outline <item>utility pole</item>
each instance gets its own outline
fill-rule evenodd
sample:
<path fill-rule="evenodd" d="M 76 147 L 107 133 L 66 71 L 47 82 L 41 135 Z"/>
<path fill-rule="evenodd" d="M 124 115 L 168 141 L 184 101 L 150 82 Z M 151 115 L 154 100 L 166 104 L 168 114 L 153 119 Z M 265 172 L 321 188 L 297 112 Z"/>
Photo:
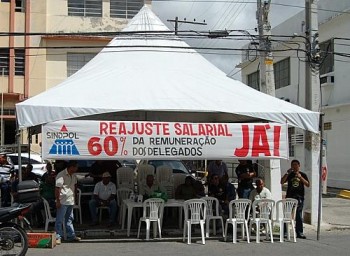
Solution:
<path fill-rule="evenodd" d="M 306 31 L 307 45 L 306 51 L 310 51 L 309 59 L 306 63 L 305 70 L 305 105 L 308 110 L 319 112 L 321 107 L 320 104 L 321 100 L 319 74 L 317 65 L 320 58 L 319 54 L 318 35 L 318 17 L 317 8 L 318 0 L 305 0 L 305 9 Z M 305 155 L 304 164 L 305 172 L 307 173 L 310 180 L 310 189 L 306 189 L 305 208 L 305 222 L 308 222 L 313 225 L 317 224 L 319 215 L 317 211 L 321 208 L 319 204 L 321 200 L 319 196 L 321 192 L 319 188 L 319 182 L 320 176 L 319 172 L 320 154 L 321 147 L 320 146 L 320 135 L 306 131 L 305 133 L 304 154 Z"/>
<path fill-rule="evenodd" d="M 257 17 L 259 37 L 260 60 L 260 90 L 266 94 L 273 96 L 275 96 L 275 86 L 273 64 L 273 59 L 271 51 L 271 43 L 269 39 L 271 32 L 271 27 L 268 18 L 270 7 L 271 0 L 262 2 L 261 0 L 257 0 Z M 282 191 L 280 183 L 281 177 L 280 160 L 276 159 L 271 159 L 268 164 L 266 160 L 265 165 L 269 165 L 265 174 L 265 183 L 270 189 L 273 199 L 277 201 L 278 200 L 282 199 Z"/>
<path fill-rule="evenodd" d="M 175 35 L 178 35 L 178 23 L 185 23 L 189 24 L 202 25 L 206 25 L 208 24 L 204 22 L 206 21 L 200 22 L 196 22 L 195 20 L 193 21 L 186 21 L 186 19 L 182 20 L 179 20 L 176 16 L 174 20 L 166 20 L 169 22 L 174 22 L 175 24 Z"/>

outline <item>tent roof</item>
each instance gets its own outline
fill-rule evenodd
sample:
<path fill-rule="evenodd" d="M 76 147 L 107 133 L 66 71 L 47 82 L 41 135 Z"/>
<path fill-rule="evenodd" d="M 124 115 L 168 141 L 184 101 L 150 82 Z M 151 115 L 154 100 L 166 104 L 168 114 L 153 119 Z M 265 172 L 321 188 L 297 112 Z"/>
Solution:
<path fill-rule="evenodd" d="M 98 54 L 80 70 L 58 85 L 23 102 L 16 104 L 17 117 L 20 128 L 34 126 L 54 121 L 67 119 L 112 120 L 188 121 L 193 122 L 239 122 L 267 120 L 291 125 L 318 133 L 318 123 L 319 113 L 310 111 L 295 105 L 257 91 L 242 83 L 230 78 L 181 40 L 173 35 L 154 13 L 145 5 L 141 10 L 130 22 L 124 31 L 132 33 L 117 36 Z M 133 33 L 137 31 L 167 31 L 167 33 Z"/>

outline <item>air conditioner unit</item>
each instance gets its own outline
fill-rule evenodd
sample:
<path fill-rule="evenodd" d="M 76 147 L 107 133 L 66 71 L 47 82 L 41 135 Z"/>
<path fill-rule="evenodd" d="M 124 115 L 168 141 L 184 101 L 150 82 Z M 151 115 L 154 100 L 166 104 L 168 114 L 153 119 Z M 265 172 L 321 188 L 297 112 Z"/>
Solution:
<path fill-rule="evenodd" d="M 323 86 L 334 85 L 334 81 L 335 81 L 334 77 L 334 73 L 332 72 L 333 73 L 328 73 L 320 76 L 320 85 Z"/>
<path fill-rule="evenodd" d="M 304 142 L 304 134 L 292 134 L 291 137 L 291 142 L 290 140 L 291 145 L 303 144 Z"/>

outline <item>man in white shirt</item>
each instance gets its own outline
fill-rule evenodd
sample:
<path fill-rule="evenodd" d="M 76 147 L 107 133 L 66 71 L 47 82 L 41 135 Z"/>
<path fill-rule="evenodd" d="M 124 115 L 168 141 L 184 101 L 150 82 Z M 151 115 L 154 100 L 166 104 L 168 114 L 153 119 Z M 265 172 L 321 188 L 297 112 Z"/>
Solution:
<path fill-rule="evenodd" d="M 56 235 L 56 244 L 61 244 L 61 239 L 63 235 L 62 225 L 65 225 L 67 238 L 68 241 L 80 241 L 80 238 L 76 236 L 73 224 L 74 217 L 73 214 L 73 207 L 75 203 L 76 192 L 77 186 L 77 180 L 74 174 L 78 170 L 78 165 L 77 161 L 72 160 L 67 163 L 67 168 L 58 173 L 56 177 L 55 188 L 56 214 L 56 221 L 55 225 Z"/>
<path fill-rule="evenodd" d="M 250 198 L 249 198 L 253 203 L 255 200 L 264 199 L 270 199 L 272 198 L 271 193 L 265 186 L 264 188 L 264 182 L 262 179 L 258 179 L 254 182 L 256 183 L 256 188 L 252 190 L 250 194 Z"/>
<path fill-rule="evenodd" d="M 98 225 L 97 216 L 97 208 L 103 206 L 109 207 L 109 220 L 108 227 L 111 227 L 115 225 L 115 221 L 117 209 L 117 204 L 115 199 L 116 193 L 116 187 L 114 183 L 110 181 L 111 177 L 110 172 L 104 172 L 102 176 L 102 180 L 95 185 L 93 198 L 89 201 L 89 205 L 92 222 L 91 226 Z"/>
<path fill-rule="evenodd" d="M 167 193 L 166 192 L 165 188 L 161 186 L 154 183 L 154 176 L 152 175 L 147 175 L 146 180 L 146 184 L 142 184 L 140 187 L 139 192 L 139 194 L 143 196 L 144 199 L 148 199 L 154 192 L 159 191 L 165 193 Z"/>

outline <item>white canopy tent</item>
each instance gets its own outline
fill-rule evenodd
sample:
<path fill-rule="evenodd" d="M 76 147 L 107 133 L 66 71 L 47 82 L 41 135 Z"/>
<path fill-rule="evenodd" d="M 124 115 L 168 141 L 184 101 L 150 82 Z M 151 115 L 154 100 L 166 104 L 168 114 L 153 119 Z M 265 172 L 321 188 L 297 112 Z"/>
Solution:
<path fill-rule="evenodd" d="M 32 127 L 54 121 L 69 119 L 104 120 L 135 120 L 199 122 L 244 122 L 267 121 L 283 123 L 318 133 L 319 121 L 319 113 L 310 111 L 295 105 L 257 91 L 242 83 L 229 78 L 221 71 L 177 37 L 171 34 L 169 30 L 148 7 L 144 6 L 123 31 L 132 33 L 116 36 L 100 53 L 76 73 L 57 86 L 16 105 L 17 120 L 20 128 Z"/>

